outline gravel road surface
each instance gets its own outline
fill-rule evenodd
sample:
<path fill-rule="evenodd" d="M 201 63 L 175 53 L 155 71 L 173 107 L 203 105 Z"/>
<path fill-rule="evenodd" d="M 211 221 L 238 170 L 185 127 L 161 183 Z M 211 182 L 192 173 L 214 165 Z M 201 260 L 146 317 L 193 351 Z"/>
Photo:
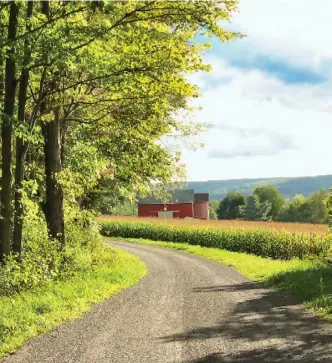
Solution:
<path fill-rule="evenodd" d="M 156 247 L 128 243 L 110 242 L 113 246 L 119 246 L 138 256 L 148 265 L 149 274 L 135 286 L 94 307 L 91 311 L 80 318 L 65 324 L 52 332 L 33 339 L 15 354 L 4 359 L 0 363 L 144 363 L 175 362 L 179 363 L 230 362 L 236 363 L 243 362 L 251 363 L 262 362 L 270 363 L 281 362 L 327 362 L 332 363 L 332 325 L 312 316 L 301 307 L 294 305 L 292 299 L 249 280 L 230 268 L 198 257 L 175 251 Z"/>

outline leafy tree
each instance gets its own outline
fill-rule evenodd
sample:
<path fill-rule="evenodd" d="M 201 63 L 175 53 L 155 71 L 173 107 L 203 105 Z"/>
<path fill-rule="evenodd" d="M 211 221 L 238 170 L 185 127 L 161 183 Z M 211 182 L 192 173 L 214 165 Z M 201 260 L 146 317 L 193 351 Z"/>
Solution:
<path fill-rule="evenodd" d="M 279 214 L 278 219 L 278 220 L 283 221 L 295 222 L 301 220 L 299 208 L 306 202 L 307 198 L 300 194 L 298 194 L 291 200 L 286 200 Z"/>
<path fill-rule="evenodd" d="M 218 219 L 217 218 L 217 211 L 219 206 L 219 202 L 216 200 L 211 200 L 209 203 L 209 219 L 214 220 Z"/>
<path fill-rule="evenodd" d="M 331 233 L 332 227 L 332 188 L 330 188 L 326 203 L 328 211 L 328 220 L 329 230 Z"/>
<path fill-rule="evenodd" d="M 284 221 L 294 222 L 313 223 L 328 223 L 328 209 L 327 204 L 328 198 L 328 194 L 326 190 L 322 190 L 312 194 L 308 199 L 302 195 L 297 195 L 291 200 L 286 203 L 279 216 L 279 220 Z"/>
<path fill-rule="evenodd" d="M 3 79 L 3 84 L 0 88 L 4 90 L 4 95 L 2 108 L 2 118 L 1 129 L 2 149 L 1 170 L 2 174 L 1 183 L 1 206 L 0 210 L 1 214 L 0 225 L 0 262 L 3 255 L 8 255 L 10 251 L 12 220 L 12 169 L 11 165 L 12 161 L 12 154 L 13 120 L 15 112 L 15 98 L 17 82 L 16 81 L 16 56 L 17 50 L 15 46 L 15 39 L 17 35 L 19 6 L 14 1 L 9 4 L 9 9 L 7 31 L 7 39 L 8 47 L 5 56 L 5 62 L 1 58 L 1 69 L 5 63 L 5 67 Z"/>
<path fill-rule="evenodd" d="M 256 198 L 253 196 L 249 196 L 245 198 L 245 203 L 243 207 L 242 205 L 241 212 L 241 216 L 246 220 L 257 220 L 258 218 L 258 213 L 256 205 L 257 198 Z"/>
<path fill-rule="evenodd" d="M 228 193 L 224 199 L 220 202 L 217 212 L 218 219 L 235 219 L 240 217 L 241 215 L 241 207 L 244 206 L 245 202 L 245 197 L 241 193 L 234 191 Z"/>
<path fill-rule="evenodd" d="M 119 200 L 118 202 L 109 209 L 108 214 L 120 216 L 137 216 L 138 212 L 137 205 L 137 203 L 127 200 Z"/>
<path fill-rule="evenodd" d="M 217 219 L 217 211 L 219 207 L 219 201 L 215 200 L 210 200 L 209 203 L 209 218 L 213 220 Z"/>
<path fill-rule="evenodd" d="M 243 219 L 248 220 L 267 221 L 272 219 L 270 218 L 269 214 L 271 210 L 271 205 L 268 201 L 260 202 L 259 198 L 255 195 L 251 196 L 246 197 L 244 206 L 241 207 L 241 215 Z"/>
<path fill-rule="evenodd" d="M 310 217 L 309 222 L 314 223 L 328 223 L 328 210 L 327 206 L 328 198 L 328 192 L 324 189 L 322 189 L 311 196 L 309 197 L 310 209 L 311 213 Z"/>
<path fill-rule="evenodd" d="M 163 184 L 169 183 L 175 175 L 181 175 L 182 171 L 178 154 L 170 151 L 159 142 L 163 136 L 194 134 L 199 129 L 178 116 L 185 111 L 190 109 L 190 99 L 198 95 L 198 89 L 188 81 L 188 73 L 210 69 L 203 61 L 202 56 L 207 46 L 194 42 L 198 35 L 216 36 L 223 42 L 239 36 L 220 27 L 221 21 L 229 21 L 232 13 L 237 7 L 237 1 L 220 0 L 212 2 L 135 1 L 117 2 L 46 1 L 38 2 L 6 2 L 0 5 L 0 106 L 2 114 L 2 152 L 0 259 L 9 254 L 11 245 L 19 255 L 22 249 L 22 233 L 25 209 L 22 197 L 26 195 L 43 210 L 49 235 L 61 249 L 65 246 L 66 211 L 76 204 L 82 208 L 91 208 L 97 195 L 108 191 L 115 197 L 133 200 L 138 192 L 147 193 L 151 187 L 151 181 Z M 15 169 L 15 181 L 11 176 Z"/>
<path fill-rule="evenodd" d="M 261 204 L 268 203 L 271 205 L 270 211 L 268 213 L 268 217 L 272 219 L 276 219 L 278 216 L 281 210 L 284 203 L 284 199 L 280 193 L 275 187 L 271 185 L 266 185 L 268 186 L 264 186 L 256 187 L 253 192 L 253 195 L 256 196 Z"/>

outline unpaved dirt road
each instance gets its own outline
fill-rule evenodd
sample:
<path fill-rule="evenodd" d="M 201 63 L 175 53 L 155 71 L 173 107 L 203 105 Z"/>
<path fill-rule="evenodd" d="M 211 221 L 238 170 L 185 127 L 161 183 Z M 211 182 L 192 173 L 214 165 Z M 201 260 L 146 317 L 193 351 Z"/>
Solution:
<path fill-rule="evenodd" d="M 332 362 L 332 324 L 323 322 L 307 313 L 300 307 L 294 305 L 291 299 L 247 279 L 232 269 L 210 261 L 183 253 L 151 246 L 111 242 L 115 246 L 119 246 L 140 257 L 149 266 L 149 274 L 135 286 L 94 307 L 92 311 L 72 322 L 65 324 L 54 331 L 32 340 L 16 354 L 4 359 L 1 363 L 116 363 L 201 362 L 245 362 L 249 363 L 264 362 L 268 363 L 283 362 Z"/>

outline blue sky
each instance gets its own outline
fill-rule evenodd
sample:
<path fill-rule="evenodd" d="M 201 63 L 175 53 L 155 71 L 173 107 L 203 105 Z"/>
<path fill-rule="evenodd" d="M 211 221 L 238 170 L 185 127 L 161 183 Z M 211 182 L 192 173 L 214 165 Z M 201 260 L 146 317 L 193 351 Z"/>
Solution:
<path fill-rule="evenodd" d="M 208 131 L 200 135 L 198 139 L 204 143 L 205 147 L 196 151 L 184 150 L 182 160 L 187 166 L 189 180 L 197 180 L 289 176 L 299 176 L 332 174 L 332 50 L 330 46 L 332 34 L 332 24 L 329 17 L 332 12 L 332 0 L 320 0 L 315 6 L 310 0 L 240 0 L 239 13 L 234 16 L 231 24 L 226 26 L 246 34 L 246 38 L 227 44 L 212 40 L 212 49 L 205 55 L 205 59 L 212 67 L 212 72 L 193 75 L 190 80 L 200 86 L 202 95 L 196 104 L 202 106 L 202 111 L 196 112 L 193 116 L 197 121 L 206 122 L 214 126 Z"/>

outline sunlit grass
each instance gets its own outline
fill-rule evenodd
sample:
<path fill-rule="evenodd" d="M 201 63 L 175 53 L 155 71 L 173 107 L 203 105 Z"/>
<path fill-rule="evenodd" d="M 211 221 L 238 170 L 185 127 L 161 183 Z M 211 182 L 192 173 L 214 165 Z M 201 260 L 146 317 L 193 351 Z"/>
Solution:
<path fill-rule="evenodd" d="M 59 325 L 64 321 L 74 319 L 90 309 L 94 303 L 100 302 L 137 282 L 147 272 L 146 267 L 138 258 L 119 249 L 107 248 L 100 264 L 89 270 L 78 272 L 76 276 L 68 280 L 52 282 L 42 287 L 8 297 L 0 297 L 0 357 L 13 351 L 24 344 L 27 340 L 43 332 L 48 331 Z"/>

